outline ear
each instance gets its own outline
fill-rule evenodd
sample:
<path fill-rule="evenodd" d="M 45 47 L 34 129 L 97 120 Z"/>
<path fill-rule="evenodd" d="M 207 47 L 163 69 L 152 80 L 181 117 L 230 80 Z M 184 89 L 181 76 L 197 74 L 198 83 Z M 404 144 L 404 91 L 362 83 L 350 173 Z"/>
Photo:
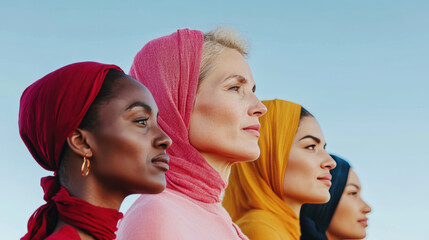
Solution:
<path fill-rule="evenodd" d="M 88 158 L 92 157 L 93 153 L 91 147 L 88 143 L 88 138 L 91 134 L 89 132 L 78 128 L 73 133 L 71 137 L 67 138 L 67 142 L 70 149 L 76 154 L 82 157 L 88 157 Z"/>

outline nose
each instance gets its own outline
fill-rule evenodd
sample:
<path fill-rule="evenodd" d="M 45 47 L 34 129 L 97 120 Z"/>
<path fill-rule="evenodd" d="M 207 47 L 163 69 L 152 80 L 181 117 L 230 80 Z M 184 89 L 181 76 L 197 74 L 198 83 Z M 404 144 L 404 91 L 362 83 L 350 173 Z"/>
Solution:
<path fill-rule="evenodd" d="M 325 157 L 323 161 L 322 162 L 321 166 L 322 168 L 326 168 L 330 170 L 334 169 L 336 166 L 337 165 L 334 159 L 325 151 L 324 150 L 325 154 Z"/>
<path fill-rule="evenodd" d="M 253 94 L 254 100 L 253 98 L 254 104 L 249 108 L 248 113 L 251 116 L 260 117 L 264 115 L 267 111 L 267 109 L 265 105 Z"/>
<path fill-rule="evenodd" d="M 157 148 L 167 149 L 168 148 L 171 146 L 172 142 L 171 138 L 160 128 L 157 125 L 158 132 L 159 132 L 158 136 L 154 139 L 153 144 L 154 147 Z"/>
<path fill-rule="evenodd" d="M 370 206 L 363 200 L 362 199 L 363 205 L 362 212 L 366 214 L 371 212 L 372 210 Z"/>

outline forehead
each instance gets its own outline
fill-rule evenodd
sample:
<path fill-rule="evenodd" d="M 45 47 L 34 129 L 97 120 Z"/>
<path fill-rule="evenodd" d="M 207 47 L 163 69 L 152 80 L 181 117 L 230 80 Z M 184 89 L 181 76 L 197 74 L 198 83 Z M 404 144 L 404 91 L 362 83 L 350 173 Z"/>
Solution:
<path fill-rule="evenodd" d="M 243 77 L 252 85 L 254 85 L 254 80 L 251 71 L 250 67 L 245 59 L 237 50 L 226 48 L 217 57 L 214 62 L 213 70 L 208 77 L 208 79 L 215 80 L 224 80 L 232 75 L 238 75 Z"/>
<path fill-rule="evenodd" d="M 157 112 L 157 107 L 153 97 L 149 90 L 142 84 L 136 80 L 129 76 L 124 76 L 117 79 L 116 82 L 117 83 L 113 90 L 115 95 L 109 102 L 110 107 L 118 106 L 118 110 L 122 109 L 124 110 L 131 104 L 138 102 L 142 102 L 150 106 L 153 110 Z"/>
<path fill-rule="evenodd" d="M 360 183 L 359 179 L 357 175 L 353 169 L 350 169 L 347 181 L 347 184 L 354 184 L 360 187 Z"/>
<path fill-rule="evenodd" d="M 322 130 L 321 130 L 320 126 L 315 118 L 310 116 L 307 116 L 301 119 L 297 130 L 296 136 L 302 136 L 311 135 L 316 137 L 322 140 L 324 139 L 323 136 Z"/>

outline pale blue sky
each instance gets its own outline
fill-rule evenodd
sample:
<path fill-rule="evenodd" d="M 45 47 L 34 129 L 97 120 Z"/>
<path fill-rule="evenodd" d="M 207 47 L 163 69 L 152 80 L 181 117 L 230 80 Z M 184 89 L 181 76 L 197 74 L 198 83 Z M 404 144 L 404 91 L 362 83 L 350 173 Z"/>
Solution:
<path fill-rule="evenodd" d="M 321 125 L 328 143 L 328 150 L 349 160 L 360 178 L 363 186 L 363 196 L 373 208 L 370 218 L 367 239 L 423 239 L 429 235 L 426 224 L 429 213 L 427 202 L 429 195 L 429 162 L 427 140 L 429 133 L 429 1 L 374 0 L 249 1 L 158 1 L 152 4 L 141 1 L 69 1 L 62 3 L 58 1 L 0 1 L 0 70 L 1 74 L 0 105 L 1 132 L 0 147 L 1 159 L 0 182 L 1 186 L 0 229 L 3 239 L 17 239 L 25 233 L 28 218 L 43 201 L 40 178 L 49 174 L 33 160 L 19 137 L 17 123 L 19 98 L 25 87 L 49 72 L 72 62 L 89 60 L 116 64 L 128 71 L 134 55 L 149 40 L 172 32 L 179 28 L 189 28 L 207 31 L 219 25 L 229 26 L 238 30 L 251 44 L 249 60 L 257 85 L 257 95 L 262 99 L 280 98 L 300 103 L 316 116 Z M 130 197 L 123 206 L 124 211 L 134 199 Z"/>

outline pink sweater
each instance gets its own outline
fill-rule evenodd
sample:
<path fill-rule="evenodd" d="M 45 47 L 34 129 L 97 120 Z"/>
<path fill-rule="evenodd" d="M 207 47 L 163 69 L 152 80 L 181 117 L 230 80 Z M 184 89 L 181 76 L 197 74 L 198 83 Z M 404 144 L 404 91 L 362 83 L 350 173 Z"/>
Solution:
<path fill-rule="evenodd" d="M 136 239 L 165 240 L 175 239 L 198 240 L 220 240 L 248 239 L 232 221 L 225 209 L 218 203 L 206 203 L 196 200 L 176 191 L 167 188 L 162 194 L 152 195 L 141 195 L 126 213 L 124 218 L 120 222 L 119 229 L 117 233 L 117 239 L 132 240 Z"/>

